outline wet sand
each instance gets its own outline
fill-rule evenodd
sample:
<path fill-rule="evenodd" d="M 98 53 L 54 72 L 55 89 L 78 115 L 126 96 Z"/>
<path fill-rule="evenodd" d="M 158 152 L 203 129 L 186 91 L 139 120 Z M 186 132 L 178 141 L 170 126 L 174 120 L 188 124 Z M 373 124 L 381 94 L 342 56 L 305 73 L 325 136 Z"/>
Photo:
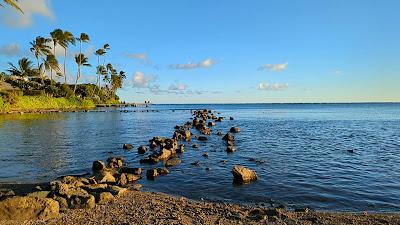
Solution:
<path fill-rule="evenodd" d="M 372 214 L 362 213 L 358 214 L 346 213 L 318 212 L 292 212 L 279 209 L 269 209 L 233 204 L 205 202 L 194 201 L 181 197 L 173 197 L 165 194 L 150 192 L 130 191 L 124 195 L 116 198 L 111 202 L 104 205 L 97 205 L 92 209 L 69 209 L 61 213 L 58 218 L 45 221 L 0 221 L 0 224 L 28 224 L 32 225 L 57 224 L 164 224 L 400 224 L 400 214 Z"/>

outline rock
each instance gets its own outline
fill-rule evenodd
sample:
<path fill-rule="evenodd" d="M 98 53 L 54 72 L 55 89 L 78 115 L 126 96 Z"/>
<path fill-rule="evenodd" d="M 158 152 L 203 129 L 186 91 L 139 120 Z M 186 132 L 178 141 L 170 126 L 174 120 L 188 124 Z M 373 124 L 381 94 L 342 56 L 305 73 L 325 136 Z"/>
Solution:
<path fill-rule="evenodd" d="M 222 140 L 227 141 L 234 141 L 235 139 L 235 138 L 231 133 L 227 133 L 222 139 Z"/>
<path fill-rule="evenodd" d="M 199 148 L 199 145 L 198 144 L 194 144 L 193 143 L 192 148 Z"/>
<path fill-rule="evenodd" d="M 161 160 L 166 160 L 171 157 L 172 153 L 171 151 L 166 149 L 162 149 L 157 156 L 158 159 Z"/>
<path fill-rule="evenodd" d="M 240 128 L 238 127 L 231 127 L 230 130 L 230 132 L 235 133 L 239 133 L 240 132 Z"/>
<path fill-rule="evenodd" d="M 29 197 L 33 197 L 42 198 L 47 198 L 49 196 L 50 192 L 51 191 L 35 191 L 37 192 L 33 192 L 26 195 Z"/>
<path fill-rule="evenodd" d="M 128 183 L 132 183 L 140 179 L 141 177 L 137 175 L 131 174 L 126 174 L 127 181 Z"/>
<path fill-rule="evenodd" d="M 95 197 L 96 203 L 101 204 L 105 204 L 113 200 L 114 198 L 114 196 L 109 192 L 102 192 L 95 195 Z"/>
<path fill-rule="evenodd" d="M 140 160 L 140 163 L 145 163 L 154 164 L 159 162 L 159 159 L 151 156 L 147 157 L 143 159 Z"/>
<path fill-rule="evenodd" d="M 232 117 L 230 117 L 230 120 L 234 120 L 234 118 Z"/>
<path fill-rule="evenodd" d="M 234 146 L 228 146 L 227 145 L 226 152 L 231 153 L 237 150 L 236 149 Z"/>
<path fill-rule="evenodd" d="M 127 192 L 129 190 L 126 188 L 124 188 L 116 186 L 110 185 L 107 190 L 113 195 L 118 196 L 120 196 Z"/>
<path fill-rule="evenodd" d="M 66 199 L 62 197 L 58 196 L 53 196 L 53 199 L 59 203 L 59 207 L 60 211 L 62 208 L 63 210 L 68 209 L 69 205 L 68 207 L 68 203 Z"/>
<path fill-rule="evenodd" d="M 133 147 L 133 145 L 131 144 L 126 143 L 124 144 L 123 145 L 123 149 L 128 150 L 132 149 Z"/>
<path fill-rule="evenodd" d="M 125 167 L 121 168 L 120 172 L 123 173 L 125 173 L 137 175 L 141 175 L 142 172 L 142 168 L 136 168 Z"/>
<path fill-rule="evenodd" d="M 211 121 L 209 123 L 208 121 L 208 126 L 211 127 L 216 125 L 216 123 Z"/>
<path fill-rule="evenodd" d="M 177 148 L 176 152 L 181 154 L 184 153 L 184 144 L 180 144 L 178 147 L 178 150 Z"/>
<path fill-rule="evenodd" d="M 257 180 L 257 177 L 256 172 L 250 169 L 246 168 L 242 166 L 235 165 L 232 170 L 232 173 L 234 177 L 234 182 L 237 183 L 246 183 Z"/>
<path fill-rule="evenodd" d="M 143 145 L 139 147 L 138 148 L 138 152 L 139 154 L 143 154 L 148 150 L 147 146 L 143 146 Z"/>
<path fill-rule="evenodd" d="M 154 180 L 156 176 L 157 177 L 158 176 L 158 172 L 157 169 L 150 169 L 146 171 L 146 175 L 147 179 L 152 180 Z"/>
<path fill-rule="evenodd" d="M 80 187 L 88 192 L 93 193 L 98 193 L 103 192 L 108 188 L 108 184 L 102 183 L 104 184 L 91 184 Z"/>
<path fill-rule="evenodd" d="M 157 170 L 158 174 L 163 175 L 169 174 L 170 173 L 168 169 L 166 168 L 157 168 Z"/>
<path fill-rule="evenodd" d="M 107 159 L 108 167 L 113 168 L 118 168 L 122 167 L 124 158 L 122 157 L 110 157 Z"/>
<path fill-rule="evenodd" d="M 115 183 L 116 181 L 115 177 L 110 173 L 112 172 L 106 171 L 102 171 L 102 172 L 97 174 L 95 177 L 96 182 L 99 183 Z"/>
<path fill-rule="evenodd" d="M 202 155 L 202 156 L 208 158 L 209 156 L 207 152 Z"/>
<path fill-rule="evenodd" d="M 198 161 L 196 161 L 192 163 L 190 164 L 194 166 L 199 166 L 200 164 L 200 162 Z"/>
<path fill-rule="evenodd" d="M 0 199 L 2 199 L 10 197 L 15 196 L 15 194 L 13 190 L 9 189 L 0 189 Z"/>
<path fill-rule="evenodd" d="M 100 171 L 106 168 L 106 167 L 105 163 L 99 160 L 98 161 L 94 161 L 92 165 L 92 170 L 95 171 Z"/>
<path fill-rule="evenodd" d="M 124 186 L 128 184 L 128 182 L 127 177 L 125 173 L 121 173 L 119 176 L 117 183 L 118 186 Z"/>
<path fill-rule="evenodd" d="M 354 150 L 350 149 L 351 150 L 347 150 L 347 152 L 352 153 L 354 153 Z"/>
<path fill-rule="evenodd" d="M 227 141 L 227 146 L 234 146 L 234 142 L 232 141 Z"/>
<path fill-rule="evenodd" d="M 219 136 L 222 136 L 223 135 L 222 132 L 218 131 L 216 134 Z"/>
<path fill-rule="evenodd" d="M 165 164 L 166 167 L 171 167 L 179 165 L 181 162 L 182 161 L 178 158 L 172 158 L 168 160 L 167 160 Z"/>
<path fill-rule="evenodd" d="M 197 139 L 200 141 L 207 141 L 207 137 L 203 136 L 199 136 Z"/>
<path fill-rule="evenodd" d="M 23 197 L 18 196 L 14 196 L 0 202 L 0 220 L 29 220 L 38 219 L 45 220 L 59 216 L 59 203 L 53 199 L 47 198 Z"/>
<path fill-rule="evenodd" d="M 85 209 L 90 209 L 95 207 L 95 197 L 92 195 L 88 194 L 87 196 L 72 196 L 72 197 L 67 199 L 68 204 L 69 208 L 74 209 L 80 209 L 78 208 Z"/>
<path fill-rule="evenodd" d="M 143 187 L 142 186 L 141 184 L 134 184 L 130 186 L 129 185 L 129 190 L 137 191 L 141 191 L 139 190 Z"/>

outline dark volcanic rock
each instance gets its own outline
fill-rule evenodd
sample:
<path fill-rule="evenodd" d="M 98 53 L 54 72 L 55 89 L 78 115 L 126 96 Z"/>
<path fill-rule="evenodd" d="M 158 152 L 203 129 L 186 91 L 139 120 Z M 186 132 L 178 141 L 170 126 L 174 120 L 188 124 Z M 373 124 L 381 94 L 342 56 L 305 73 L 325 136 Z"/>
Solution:
<path fill-rule="evenodd" d="M 138 152 L 139 154 L 143 154 L 148 150 L 147 146 L 141 145 L 143 146 L 138 147 Z"/>
<path fill-rule="evenodd" d="M 126 144 L 123 144 L 123 149 L 128 150 L 133 148 L 133 145 L 128 143 L 124 143 Z"/>

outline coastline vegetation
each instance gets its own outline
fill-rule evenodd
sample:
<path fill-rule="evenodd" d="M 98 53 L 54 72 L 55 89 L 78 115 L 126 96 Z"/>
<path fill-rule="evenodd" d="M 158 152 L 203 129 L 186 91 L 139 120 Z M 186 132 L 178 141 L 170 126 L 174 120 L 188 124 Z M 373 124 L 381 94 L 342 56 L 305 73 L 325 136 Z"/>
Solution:
<path fill-rule="evenodd" d="M 105 55 L 110 51 L 110 44 L 105 44 L 93 53 L 97 56 L 97 65 L 93 69 L 96 79 L 95 83 L 80 83 L 82 76 L 81 71 L 83 67 L 93 67 L 89 62 L 89 57 L 82 52 L 82 46 L 90 41 L 89 35 L 85 33 L 81 33 L 77 38 L 71 32 L 58 29 L 54 29 L 48 37 L 37 36 L 30 44 L 30 51 L 34 57 L 34 62 L 28 57 L 22 57 L 16 64 L 9 62 L 9 68 L 0 73 L 0 112 L 19 111 L 28 111 L 58 109 L 60 110 L 71 109 L 83 109 L 95 107 L 95 104 L 112 104 L 119 103 L 119 98 L 116 93 L 121 88 L 126 77 L 125 72 L 121 70 L 117 70 L 112 63 L 106 61 Z M 76 66 L 76 76 L 72 79 L 66 79 L 71 75 L 66 72 L 68 52 L 72 46 L 78 45 L 79 51 L 75 54 L 74 59 Z M 56 49 L 62 47 L 64 56 L 57 56 Z M 59 60 L 63 60 L 63 66 L 60 66 Z M 7 89 L 4 84 L 13 87 Z M 72 82 L 67 82 L 70 80 L 75 80 Z"/>

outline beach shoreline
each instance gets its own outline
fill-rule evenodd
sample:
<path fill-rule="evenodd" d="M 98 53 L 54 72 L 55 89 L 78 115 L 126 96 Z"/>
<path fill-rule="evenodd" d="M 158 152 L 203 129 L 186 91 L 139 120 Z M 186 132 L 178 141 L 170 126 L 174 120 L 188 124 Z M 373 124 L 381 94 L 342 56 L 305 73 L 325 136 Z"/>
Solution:
<path fill-rule="evenodd" d="M 307 209 L 296 212 L 277 208 L 268 208 L 216 202 L 200 201 L 191 200 L 183 197 L 173 196 L 157 192 L 129 191 L 123 195 L 115 198 L 106 204 L 97 204 L 93 209 L 67 209 L 61 212 L 59 216 L 55 218 L 47 220 L 11 221 L 0 221 L 0 224 L 30 224 L 34 225 L 45 224 L 152 224 L 379 224 L 400 224 L 400 214 L 390 213 L 355 213 L 329 212 L 306 210 Z"/>

